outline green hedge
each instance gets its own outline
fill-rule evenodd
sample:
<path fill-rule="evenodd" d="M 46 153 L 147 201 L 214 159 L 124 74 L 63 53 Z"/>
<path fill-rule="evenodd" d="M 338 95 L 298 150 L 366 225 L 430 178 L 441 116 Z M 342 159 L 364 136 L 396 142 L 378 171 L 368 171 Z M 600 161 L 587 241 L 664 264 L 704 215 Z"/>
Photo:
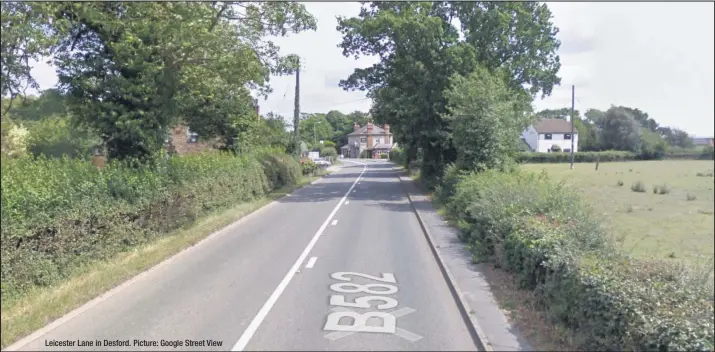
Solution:
<path fill-rule="evenodd" d="M 239 157 L 229 153 L 215 152 L 162 159 L 139 169 L 127 163 L 113 162 L 100 170 L 89 162 L 74 159 L 22 158 L 2 160 L 2 227 L 0 248 L 3 260 L 1 264 L 3 297 L 15 296 L 34 286 L 50 285 L 69 275 L 74 268 L 87 262 L 110 257 L 118 252 L 167 234 L 172 230 L 189 223 L 206 212 L 262 197 L 275 188 L 295 183 L 300 176 L 300 166 L 294 159 L 280 152 L 266 150 Z"/>
<path fill-rule="evenodd" d="M 585 162 L 589 163 L 598 161 L 606 162 L 637 160 L 638 158 L 635 153 L 624 151 L 603 151 L 601 152 L 578 152 L 574 154 L 574 162 L 581 163 Z M 522 152 L 517 155 L 517 161 L 524 163 L 566 163 L 571 161 L 571 154 L 566 152 L 552 152 L 548 153 L 530 152 Z"/>
<path fill-rule="evenodd" d="M 574 154 L 574 162 L 579 163 L 592 163 L 597 161 L 604 162 L 629 161 L 638 160 L 646 160 L 643 156 L 627 151 L 601 151 L 599 152 L 578 152 Z M 566 152 L 552 152 L 548 153 L 530 152 L 519 152 L 516 158 L 519 163 L 570 163 L 571 159 L 571 154 Z M 665 155 L 665 159 L 698 160 L 713 160 L 713 147 L 704 147 L 706 148 L 694 149 L 670 148 Z"/>
<path fill-rule="evenodd" d="M 550 181 L 545 174 L 484 172 L 479 174 L 462 174 L 452 167 L 447 170 L 441 186 L 436 193 L 450 211 L 475 261 L 490 261 L 515 274 L 521 286 L 534 291 L 539 302 L 550 318 L 570 328 L 578 345 L 585 350 L 672 350 L 713 351 L 713 291 L 711 286 L 683 268 L 667 262 L 635 260 L 619 252 L 610 242 L 599 221 L 575 191 L 561 184 Z"/>

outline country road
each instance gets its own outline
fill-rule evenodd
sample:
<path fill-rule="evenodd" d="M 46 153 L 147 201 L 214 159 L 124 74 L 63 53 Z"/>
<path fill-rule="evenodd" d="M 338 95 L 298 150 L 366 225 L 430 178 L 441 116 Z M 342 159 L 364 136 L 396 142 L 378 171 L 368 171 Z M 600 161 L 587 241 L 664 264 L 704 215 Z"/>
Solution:
<path fill-rule="evenodd" d="M 340 170 L 275 202 L 145 273 L 79 312 L 20 347 L 21 350 L 407 350 L 478 350 L 428 244 L 391 163 L 378 161 L 361 164 L 348 160 Z M 105 340 L 130 346 L 105 346 Z M 92 341 L 92 346 L 77 346 Z"/>

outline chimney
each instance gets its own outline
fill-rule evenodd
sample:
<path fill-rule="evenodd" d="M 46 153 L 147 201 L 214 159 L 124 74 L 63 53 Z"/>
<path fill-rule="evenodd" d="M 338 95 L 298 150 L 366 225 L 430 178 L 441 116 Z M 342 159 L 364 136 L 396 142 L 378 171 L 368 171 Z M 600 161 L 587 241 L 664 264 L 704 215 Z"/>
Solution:
<path fill-rule="evenodd" d="M 389 124 L 384 124 L 383 128 L 385 132 L 385 144 L 390 145 L 391 145 L 390 126 Z"/>
<path fill-rule="evenodd" d="M 357 132 L 360 128 L 360 126 L 356 123 L 358 122 L 354 122 L 353 129 L 354 127 L 354 132 Z"/>
<path fill-rule="evenodd" d="M 373 124 L 370 122 L 368 122 L 367 125 L 367 135 L 368 133 L 367 140 L 367 148 L 372 148 L 374 144 L 373 143 L 373 134 L 372 136 Z"/>

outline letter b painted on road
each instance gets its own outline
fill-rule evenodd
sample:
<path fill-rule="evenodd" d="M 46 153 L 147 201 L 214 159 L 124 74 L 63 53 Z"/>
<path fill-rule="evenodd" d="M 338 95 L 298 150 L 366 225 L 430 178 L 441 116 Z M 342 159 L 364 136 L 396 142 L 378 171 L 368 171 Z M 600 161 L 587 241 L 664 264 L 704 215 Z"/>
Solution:
<path fill-rule="evenodd" d="M 387 333 L 395 333 L 396 329 L 396 317 L 390 313 L 382 312 L 369 312 L 362 314 L 350 311 L 341 311 L 339 312 L 333 312 L 328 315 L 324 330 L 331 331 L 358 332 Z M 382 324 L 381 326 L 368 326 L 367 323 L 370 318 L 379 318 Z M 348 325 L 340 325 L 340 318 L 352 318 L 352 323 Z M 349 319 L 343 319 L 344 322 Z"/>

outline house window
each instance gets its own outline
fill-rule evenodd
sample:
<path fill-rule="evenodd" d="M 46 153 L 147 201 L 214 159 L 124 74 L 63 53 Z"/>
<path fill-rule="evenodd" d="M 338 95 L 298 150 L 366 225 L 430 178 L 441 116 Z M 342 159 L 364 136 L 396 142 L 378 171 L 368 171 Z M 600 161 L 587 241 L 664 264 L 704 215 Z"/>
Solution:
<path fill-rule="evenodd" d="M 571 134 L 567 134 L 569 133 L 565 134 L 564 135 L 564 139 L 566 140 L 570 140 L 571 138 Z"/>
<path fill-rule="evenodd" d="M 375 144 L 377 145 L 380 144 L 380 139 L 379 138 L 375 140 Z"/>
<path fill-rule="evenodd" d="M 361 143 L 366 143 L 367 141 L 367 137 L 361 137 L 360 140 Z"/>
<path fill-rule="evenodd" d="M 553 139 L 552 138 L 552 134 L 548 133 L 544 134 L 544 139 L 549 140 Z"/>

